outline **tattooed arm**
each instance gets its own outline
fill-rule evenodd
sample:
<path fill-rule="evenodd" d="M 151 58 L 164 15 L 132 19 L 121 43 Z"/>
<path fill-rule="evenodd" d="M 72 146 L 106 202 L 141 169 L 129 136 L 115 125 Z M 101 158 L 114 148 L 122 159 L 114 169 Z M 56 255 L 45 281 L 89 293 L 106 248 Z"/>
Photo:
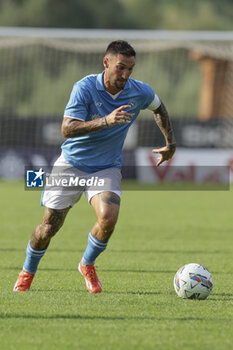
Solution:
<path fill-rule="evenodd" d="M 103 129 L 103 128 L 107 127 L 107 123 L 106 118 L 99 118 L 91 121 L 87 121 L 87 122 L 75 119 L 68 117 L 65 116 L 63 120 L 61 129 L 62 135 L 66 138 L 71 138 L 80 136 Z"/>
<path fill-rule="evenodd" d="M 154 114 L 154 118 L 157 124 L 164 136 L 166 141 L 166 144 L 170 146 L 174 145 L 175 148 L 175 139 L 171 124 L 169 118 L 168 113 L 163 103 L 161 101 L 161 105 L 153 112 Z"/>
<path fill-rule="evenodd" d="M 161 101 L 161 104 L 157 109 L 153 111 L 155 121 L 163 134 L 166 142 L 166 146 L 159 149 L 155 149 L 151 151 L 154 153 L 158 153 L 162 155 L 161 156 L 157 164 L 158 167 L 162 162 L 171 158 L 175 152 L 176 148 L 176 144 L 172 126 L 169 119 L 168 113 L 163 103 Z"/>
<path fill-rule="evenodd" d="M 101 130 L 101 129 L 118 124 L 123 125 L 128 123 L 131 119 L 133 115 L 124 110 L 131 107 L 130 105 L 123 105 L 116 109 L 108 115 L 106 117 L 102 117 L 94 120 L 88 121 L 82 121 L 68 117 L 64 117 L 61 129 L 62 135 L 67 138 L 77 137 Z"/>

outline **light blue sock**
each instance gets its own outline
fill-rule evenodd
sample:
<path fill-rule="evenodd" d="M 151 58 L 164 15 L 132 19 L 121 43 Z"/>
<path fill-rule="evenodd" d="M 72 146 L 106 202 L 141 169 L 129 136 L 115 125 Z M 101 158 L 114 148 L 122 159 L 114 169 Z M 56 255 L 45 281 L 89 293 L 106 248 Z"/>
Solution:
<path fill-rule="evenodd" d="M 82 260 L 82 264 L 85 266 L 86 264 L 91 265 L 93 265 L 94 264 L 97 257 L 106 249 L 108 242 L 103 242 L 94 237 L 90 231 L 88 238 L 88 244 L 83 256 Z"/>
<path fill-rule="evenodd" d="M 23 269 L 29 273 L 31 273 L 35 274 L 37 270 L 40 260 L 43 256 L 45 253 L 47 249 L 39 251 L 40 250 L 35 250 L 32 248 L 31 247 L 30 242 L 29 240 L 26 251 L 26 258 L 24 264 Z"/>

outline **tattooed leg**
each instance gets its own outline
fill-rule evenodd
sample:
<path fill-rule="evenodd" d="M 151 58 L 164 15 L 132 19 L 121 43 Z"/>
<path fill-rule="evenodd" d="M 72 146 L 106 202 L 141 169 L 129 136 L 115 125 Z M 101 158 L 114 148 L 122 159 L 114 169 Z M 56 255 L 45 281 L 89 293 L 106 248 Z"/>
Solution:
<path fill-rule="evenodd" d="M 112 192 L 103 192 L 98 194 L 92 198 L 91 203 L 96 213 L 97 217 L 97 221 L 91 231 L 92 235 L 100 241 L 107 242 L 114 230 L 118 217 L 120 205 L 120 197 Z"/>
<path fill-rule="evenodd" d="M 45 208 L 44 216 L 41 224 L 37 226 L 35 230 L 32 235 L 30 243 L 32 248 L 36 250 L 43 250 L 47 248 L 49 244 L 52 237 L 56 234 L 63 224 L 66 216 L 69 210 L 69 208 L 58 210 L 47 208 Z"/>

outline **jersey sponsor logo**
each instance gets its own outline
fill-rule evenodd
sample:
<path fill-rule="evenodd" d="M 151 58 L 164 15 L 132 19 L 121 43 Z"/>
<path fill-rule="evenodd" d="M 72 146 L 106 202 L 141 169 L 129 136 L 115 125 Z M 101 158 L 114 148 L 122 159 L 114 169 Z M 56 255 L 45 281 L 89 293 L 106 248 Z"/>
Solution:
<path fill-rule="evenodd" d="M 102 102 L 95 102 L 95 104 L 97 107 L 101 107 L 102 106 Z"/>
<path fill-rule="evenodd" d="M 39 170 L 27 170 L 26 175 L 26 187 L 30 188 L 35 187 L 43 187 L 44 185 L 44 175 L 45 173 L 41 167 Z"/>

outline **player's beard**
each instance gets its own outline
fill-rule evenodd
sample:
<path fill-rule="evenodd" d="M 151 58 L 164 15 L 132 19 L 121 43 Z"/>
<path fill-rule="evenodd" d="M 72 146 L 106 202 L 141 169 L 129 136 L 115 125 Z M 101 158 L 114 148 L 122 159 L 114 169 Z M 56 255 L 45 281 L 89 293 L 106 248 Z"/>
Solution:
<path fill-rule="evenodd" d="M 128 80 L 124 80 L 118 79 L 116 81 L 115 79 L 114 85 L 116 88 L 122 90 L 124 87 L 127 81 Z"/>

